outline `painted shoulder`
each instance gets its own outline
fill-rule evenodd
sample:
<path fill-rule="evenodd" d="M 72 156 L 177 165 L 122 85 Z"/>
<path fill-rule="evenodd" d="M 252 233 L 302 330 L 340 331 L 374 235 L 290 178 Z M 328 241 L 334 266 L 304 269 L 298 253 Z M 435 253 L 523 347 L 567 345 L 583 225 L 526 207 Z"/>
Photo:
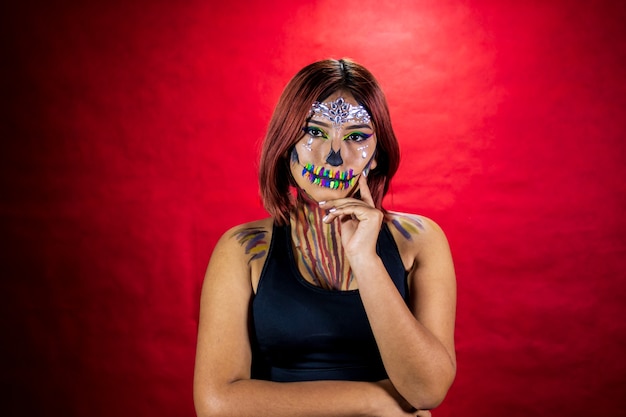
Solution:
<path fill-rule="evenodd" d="M 405 266 L 407 270 L 414 268 L 417 265 L 423 263 L 424 259 L 431 256 L 433 250 L 438 251 L 449 251 L 447 244 L 447 240 L 441 228 L 432 220 L 422 215 L 394 212 L 387 212 L 385 220 L 396 242 Z"/>
<path fill-rule="evenodd" d="M 267 254 L 271 240 L 273 221 L 272 217 L 260 220 L 246 223 L 233 227 L 225 233 L 222 238 L 228 241 L 229 245 L 239 251 L 241 255 L 245 258 L 247 263 L 250 264 L 257 260 L 264 259 Z"/>
<path fill-rule="evenodd" d="M 390 229 L 394 235 L 407 241 L 412 241 L 416 239 L 421 235 L 427 233 L 430 226 L 435 224 L 429 219 L 420 215 L 388 211 L 386 217 L 386 221 Z"/>

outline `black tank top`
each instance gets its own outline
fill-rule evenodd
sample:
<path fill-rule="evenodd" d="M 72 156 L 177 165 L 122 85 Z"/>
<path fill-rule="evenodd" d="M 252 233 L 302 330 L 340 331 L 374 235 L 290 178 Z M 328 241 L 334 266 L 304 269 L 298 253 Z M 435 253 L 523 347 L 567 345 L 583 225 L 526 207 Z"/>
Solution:
<path fill-rule="evenodd" d="M 252 378 L 282 382 L 322 380 L 375 381 L 388 378 L 385 370 L 359 294 L 359 290 L 335 291 L 323 289 L 308 282 L 299 272 L 292 249 L 290 225 L 274 227 L 269 251 L 252 304 L 250 336 L 252 345 Z M 377 252 L 403 299 L 408 300 L 407 276 L 396 244 L 386 224 L 383 224 L 377 243 Z"/>

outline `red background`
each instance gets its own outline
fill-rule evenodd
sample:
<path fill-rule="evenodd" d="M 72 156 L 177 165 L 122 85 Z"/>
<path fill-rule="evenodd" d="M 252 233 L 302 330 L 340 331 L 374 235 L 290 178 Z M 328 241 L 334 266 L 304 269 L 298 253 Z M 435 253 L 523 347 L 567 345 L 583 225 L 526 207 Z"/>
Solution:
<path fill-rule="evenodd" d="M 386 203 L 389 209 L 421 213 L 436 219 L 448 233 L 458 274 L 458 378 L 436 416 L 626 416 L 626 281 L 626 185 L 626 29 L 626 8 L 622 1 L 508 0 L 330 1 L 106 1 L 21 2 L 1 12 L 3 45 L 0 180 L 1 187 L 2 351 L 3 416 L 192 416 L 191 390 L 200 284 L 214 243 L 229 226 L 265 216 L 258 197 L 256 174 L 259 144 L 282 87 L 299 68 L 317 59 L 348 56 L 371 68 L 385 89 L 403 154 L 402 165 Z"/>

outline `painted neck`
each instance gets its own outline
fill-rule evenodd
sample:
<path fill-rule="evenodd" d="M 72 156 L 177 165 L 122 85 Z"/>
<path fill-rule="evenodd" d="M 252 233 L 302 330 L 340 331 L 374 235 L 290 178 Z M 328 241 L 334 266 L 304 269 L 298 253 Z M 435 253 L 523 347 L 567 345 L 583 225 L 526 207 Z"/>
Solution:
<path fill-rule="evenodd" d="M 303 276 L 316 285 L 329 290 L 346 290 L 351 288 L 352 275 L 341 241 L 341 221 L 336 221 L 329 223 L 324 223 L 322 219 L 326 215 L 326 211 L 320 208 L 319 204 L 303 193 L 299 193 L 295 212 L 291 216 L 291 223 L 292 237 L 297 255 L 298 266 Z"/>

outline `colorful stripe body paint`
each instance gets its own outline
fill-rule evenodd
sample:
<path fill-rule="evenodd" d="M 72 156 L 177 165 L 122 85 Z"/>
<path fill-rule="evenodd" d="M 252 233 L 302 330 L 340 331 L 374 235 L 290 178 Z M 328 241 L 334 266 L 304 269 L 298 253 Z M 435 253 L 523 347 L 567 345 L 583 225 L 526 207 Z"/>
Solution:
<path fill-rule="evenodd" d="M 319 287 L 332 290 L 348 290 L 354 277 L 341 244 L 341 222 L 324 223 L 323 218 L 326 213 L 318 208 L 312 209 L 301 205 L 296 212 L 292 226 L 292 231 L 296 244 L 299 260 L 304 269 L 303 273 L 309 276 L 312 282 Z"/>
<path fill-rule="evenodd" d="M 265 229 L 258 227 L 250 227 L 234 233 L 240 245 L 243 246 L 246 254 L 251 256 L 248 263 L 256 259 L 262 258 L 266 253 L 269 246 L 266 237 L 267 232 Z"/>
<path fill-rule="evenodd" d="M 419 234 L 420 232 L 425 230 L 423 222 L 419 217 L 404 215 L 399 215 L 390 222 L 396 229 L 404 238 L 408 240 L 412 240 L 412 234 Z"/>

